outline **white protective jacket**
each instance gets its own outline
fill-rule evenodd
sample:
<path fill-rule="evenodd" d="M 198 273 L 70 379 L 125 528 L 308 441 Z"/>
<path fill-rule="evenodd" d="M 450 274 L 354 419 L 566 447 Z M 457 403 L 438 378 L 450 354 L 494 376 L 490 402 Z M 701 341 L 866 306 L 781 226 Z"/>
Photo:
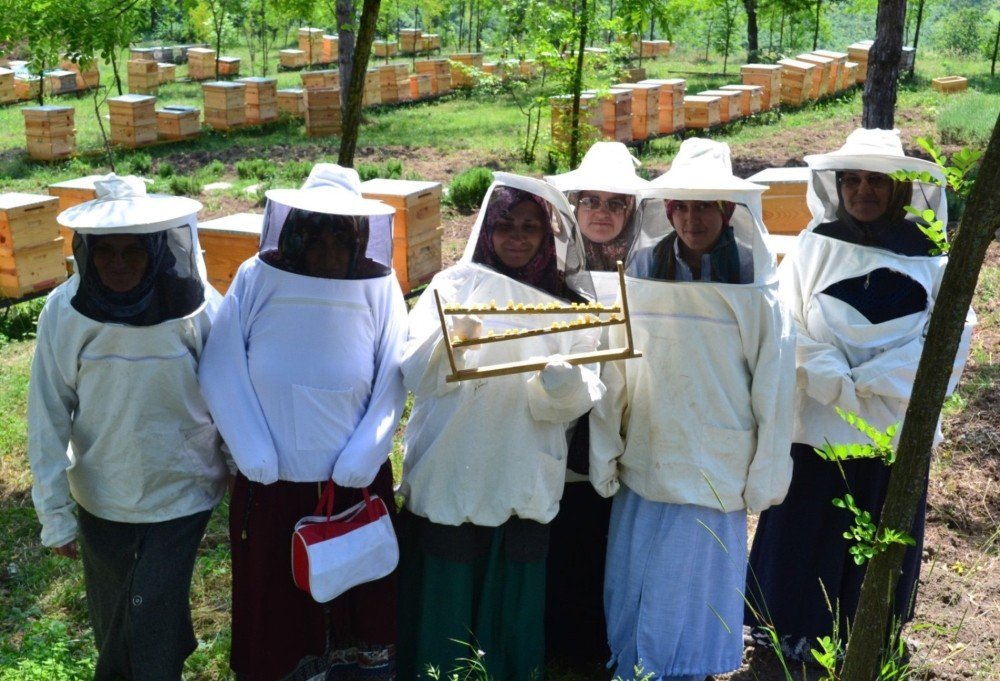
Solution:
<path fill-rule="evenodd" d="M 332 477 L 339 484 L 369 484 L 389 455 L 395 430 L 406 400 L 398 365 L 406 330 L 406 307 L 394 276 L 354 280 L 317 278 L 290 273 L 267 264 L 257 255 L 242 264 L 223 302 L 201 364 L 200 374 L 206 399 L 239 470 L 251 481 L 267 484 L 280 480 L 299 482 L 323 481 Z"/>
<path fill-rule="evenodd" d="M 482 526 L 499 526 L 512 517 L 548 523 L 555 517 L 564 486 L 567 454 L 567 424 L 587 412 L 604 392 L 595 366 L 577 366 L 561 384 L 546 386 L 540 371 L 448 383 L 445 379 L 451 369 L 433 293 L 439 293 L 443 303 L 473 304 L 494 301 L 501 306 L 511 302 L 533 304 L 563 301 L 471 261 L 486 209 L 482 210 L 462 261 L 436 275 L 410 314 L 410 329 L 402 364 L 405 385 L 416 396 L 407 428 L 403 478 L 400 488 L 409 510 L 438 524 L 457 525 L 467 522 Z M 545 359 L 595 350 L 600 330 L 585 329 L 482 345 L 458 352 L 464 367 L 478 367 L 533 358 Z M 572 221 L 572 212 L 561 193 L 539 181 L 498 174 L 498 179 L 542 196 L 557 208 L 563 220 Z M 508 314 L 483 316 L 483 333 L 518 328 L 536 328 L 553 320 L 543 316 Z"/>
<path fill-rule="evenodd" d="M 760 215 L 760 193 L 763 188 L 733 177 L 726 146 L 698 139 L 686 141 L 670 172 L 652 183 L 646 195 L 663 220 L 657 239 L 650 238 L 648 223 L 639 234 L 651 245 L 670 228 L 657 204 L 665 198 L 710 201 L 724 199 L 739 204 L 732 220 L 738 241 L 752 248 L 754 280 L 745 284 L 660 281 L 627 276 L 627 292 L 635 346 L 642 358 L 607 363 L 602 374 L 608 393 L 591 413 L 590 479 L 599 493 L 611 497 L 622 483 L 649 501 L 699 505 L 729 512 L 745 508 L 757 513 L 782 500 L 790 483 L 792 468 L 790 455 L 791 401 L 794 382 L 794 338 L 790 320 L 778 301 L 774 259 L 766 247 Z M 611 345 L 623 344 L 623 327 L 611 327 Z"/>
<path fill-rule="evenodd" d="M 29 453 L 34 479 L 32 495 L 42 526 L 42 544 L 52 547 L 62 546 L 75 539 L 74 499 L 91 514 L 110 521 L 142 523 L 165 521 L 214 508 L 225 490 L 226 468 L 219 450 L 219 437 L 198 386 L 197 364 L 212 321 L 208 303 L 186 317 L 144 327 L 96 322 L 76 311 L 70 303 L 80 281 L 76 275 L 52 292 L 41 315 L 29 389 Z"/>

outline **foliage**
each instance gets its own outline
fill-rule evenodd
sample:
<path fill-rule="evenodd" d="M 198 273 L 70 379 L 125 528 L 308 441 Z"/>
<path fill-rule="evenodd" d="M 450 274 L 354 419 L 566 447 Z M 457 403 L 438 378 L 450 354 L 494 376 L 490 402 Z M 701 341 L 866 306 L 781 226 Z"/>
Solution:
<path fill-rule="evenodd" d="M 942 144 L 963 145 L 975 148 L 985 148 L 1000 110 L 1000 95 L 972 92 L 957 96 L 950 97 L 947 102 L 940 110 L 936 123 Z"/>
<path fill-rule="evenodd" d="M 447 199 L 455 208 L 464 213 L 473 212 L 482 202 L 486 193 L 493 181 L 493 175 L 491 169 L 480 167 L 476 167 L 455 176 L 448 187 Z"/>
<path fill-rule="evenodd" d="M 833 498 L 832 505 L 847 510 L 853 514 L 854 518 L 853 523 L 849 529 L 842 534 L 844 538 L 856 542 L 848 549 L 855 563 L 861 565 L 872 558 L 877 554 L 886 551 L 890 545 L 896 543 L 914 547 L 916 542 L 911 536 L 904 532 L 890 528 L 885 528 L 879 535 L 877 526 L 873 519 L 871 512 L 861 510 L 855 503 L 852 495 L 846 494 L 841 498 Z"/>
<path fill-rule="evenodd" d="M 91 644 L 74 638 L 63 621 L 31 618 L 26 621 L 28 627 L 18 651 L 0 650 L 0 681 L 49 681 L 56 679 L 63 681 L 86 681 L 93 677 L 94 654 Z"/>
<path fill-rule="evenodd" d="M 276 171 L 274 164 L 267 159 L 242 159 L 236 162 L 236 168 L 237 176 L 242 179 L 247 179 L 266 180 L 274 178 Z"/>
<path fill-rule="evenodd" d="M 127 165 L 125 171 L 127 173 L 141 176 L 149 173 L 152 167 L 152 161 L 150 155 L 144 152 L 137 152 L 127 159 Z"/>
<path fill-rule="evenodd" d="M 428 664 L 427 676 L 435 681 L 492 681 L 492 677 L 487 672 L 484 661 L 486 653 L 472 644 L 456 641 L 468 646 L 470 651 L 467 656 L 455 660 L 456 666 L 445 674 L 438 668 Z"/>
<path fill-rule="evenodd" d="M 366 181 L 370 179 L 380 178 L 387 179 L 399 179 L 403 177 L 403 167 L 402 162 L 397 159 L 388 159 L 384 164 L 372 164 L 360 163 L 356 168 L 361 180 Z"/>
<path fill-rule="evenodd" d="M 842 658 L 844 651 L 839 637 L 831 636 L 818 637 L 819 650 L 814 649 L 810 651 L 817 663 L 821 667 L 826 671 L 829 679 L 834 679 L 838 661 Z"/>
<path fill-rule="evenodd" d="M 156 173 L 159 178 L 164 179 L 172 177 L 176 173 L 174 165 L 168 162 L 162 162 L 158 165 Z"/>
<path fill-rule="evenodd" d="M 45 301 L 43 297 L 35 300 L 4 308 L 0 315 L 0 346 L 8 342 L 34 338 L 37 326 L 38 317 Z"/>
<path fill-rule="evenodd" d="M 191 196 L 197 196 L 201 194 L 204 185 L 196 177 L 190 176 L 173 176 L 169 178 L 168 185 L 171 192 L 176 195 Z"/>
<path fill-rule="evenodd" d="M 826 443 L 821 447 L 813 449 L 824 460 L 836 462 L 862 458 L 877 458 L 887 465 L 891 465 L 895 460 L 895 452 L 892 442 L 893 438 L 899 430 L 900 423 L 892 424 L 882 431 L 869 424 L 862 418 L 852 412 L 848 412 L 839 407 L 835 407 L 838 416 L 869 439 L 870 443 L 834 444 Z"/>
<path fill-rule="evenodd" d="M 970 56 L 981 52 L 985 43 L 992 32 L 983 23 L 982 9 L 967 7 L 952 12 L 947 21 L 942 22 L 937 32 L 938 44 L 941 48 L 959 55 Z"/>

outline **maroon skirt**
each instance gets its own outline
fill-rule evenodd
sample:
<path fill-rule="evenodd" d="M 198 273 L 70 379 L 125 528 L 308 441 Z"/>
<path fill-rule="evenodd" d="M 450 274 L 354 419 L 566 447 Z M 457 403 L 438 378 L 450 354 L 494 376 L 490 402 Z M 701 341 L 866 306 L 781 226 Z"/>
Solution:
<path fill-rule="evenodd" d="M 348 658 L 360 651 L 380 657 L 393 656 L 396 639 L 397 577 L 395 572 L 384 578 L 358 586 L 326 604 L 320 604 L 295 586 L 291 572 L 291 540 L 295 522 L 314 511 L 324 483 L 300 483 L 280 481 L 270 485 L 251 483 L 241 473 L 236 479 L 230 506 L 230 533 L 233 566 L 231 667 L 241 678 L 250 681 L 275 681 L 290 673 L 303 657 L 323 654 L 327 649 L 327 632 L 329 627 L 331 653 L 340 658 Z M 391 467 L 388 462 L 383 465 L 369 489 L 384 500 L 394 523 L 396 514 L 393 492 Z M 360 489 L 336 487 L 335 514 L 363 500 Z"/>

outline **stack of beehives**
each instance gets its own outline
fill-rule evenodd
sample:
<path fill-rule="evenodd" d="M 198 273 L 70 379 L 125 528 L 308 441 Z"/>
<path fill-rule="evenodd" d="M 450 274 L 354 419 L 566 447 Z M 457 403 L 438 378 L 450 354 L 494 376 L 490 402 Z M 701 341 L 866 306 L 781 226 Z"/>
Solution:
<path fill-rule="evenodd" d="M 14 83 L 14 72 L 6 68 L 0 67 L 0 104 L 4 104 L 12 102 L 16 100 L 16 95 Z"/>
<path fill-rule="evenodd" d="M 659 130 L 659 101 L 662 87 L 653 83 L 645 82 L 643 83 L 623 83 L 612 86 L 618 89 L 632 90 L 632 139 L 637 140 L 644 140 L 656 135 Z"/>
<path fill-rule="evenodd" d="M 443 94 L 449 92 L 452 87 L 452 81 L 451 68 L 449 60 L 444 58 L 431 59 L 415 62 L 414 66 L 417 74 L 429 74 L 431 77 L 431 86 L 433 94 Z"/>
<path fill-rule="evenodd" d="M 398 43 L 394 41 L 389 41 L 377 40 L 373 42 L 373 52 L 376 57 L 392 57 L 398 52 Z"/>
<path fill-rule="evenodd" d="M 102 179 L 104 175 L 91 175 L 48 185 L 47 189 L 48 195 L 58 198 L 58 213 L 71 207 L 97 198 L 95 186 L 95 181 Z M 73 236 L 73 230 L 60 226 L 58 230 L 59 235 L 63 237 L 62 244 L 62 251 L 65 258 L 73 256 L 72 244 Z"/>
<path fill-rule="evenodd" d="M 298 49 L 286 49 L 279 51 L 279 63 L 282 68 L 289 69 L 299 69 L 305 67 L 307 60 L 306 53 Z"/>
<path fill-rule="evenodd" d="M 159 62 L 157 65 L 160 85 L 175 82 L 176 78 L 176 64 L 164 62 Z"/>
<path fill-rule="evenodd" d="M 776 108 L 780 105 L 781 78 L 781 69 L 780 65 L 762 64 L 749 64 L 741 66 L 741 80 L 744 85 L 758 85 L 763 88 L 762 97 L 762 110 L 768 110 Z"/>
<path fill-rule="evenodd" d="M 308 64 L 314 64 L 318 63 L 322 60 L 323 48 L 323 30 L 318 28 L 303 27 L 298 30 L 298 48 L 304 53 L 305 59 Z"/>
<path fill-rule="evenodd" d="M 441 240 L 443 229 L 440 225 L 440 207 L 441 183 L 400 180 L 374 179 L 362 183 L 361 190 L 365 198 L 380 200 L 395 208 L 393 227 L 393 268 L 404 292 L 408 292 L 415 287 L 428 282 L 441 268 Z"/>
<path fill-rule="evenodd" d="M 684 99 L 686 84 L 685 79 L 649 79 L 640 81 L 640 84 L 653 84 L 659 86 L 660 90 L 658 108 L 658 134 L 670 134 L 683 129 L 685 124 Z"/>
<path fill-rule="evenodd" d="M 228 130 L 245 125 L 246 119 L 245 84 L 231 81 L 216 81 L 202 84 L 204 100 L 204 109 L 205 123 L 217 130 Z"/>
<path fill-rule="evenodd" d="M 76 91 L 76 74 L 71 71 L 63 69 L 53 69 L 55 70 L 46 71 L 43 75 L 45 89 L 50 94 L 63 94 Z"/>
<path fill-rule="evenodd" d="M 381 103 L 380 79 L 378 69 L 367 69 L 365 79 L 362 106 L 374 106 Z"/>
<path fill-rule="evenodd" d="M 239 75 L 240 63 L 240 58 L 236 57 L 218 57 L 217 61 L 218 73 L 219 77 L 234 77 Z"/>
<path fill-rule="evenodd" d="M 215 70 L 216 54 L 215 50 L 204 48 L 189 48 L 187 51 L 188 75 L 191 80 L 199 81 L 215 78 Z"/>
<path fill-rule="evenodd" d="M 155 110 L 155 97 L 149 95 L 129 94 L 107 99 L 110 117 L 111 142 L 129 148 L 136 148 L 156 142 L 158 137 L 157 126 L 157 118 Z"/>
<path fill-rule="evenodd" d="M 339 37 L 335 35 L 330 35 L 324 34 L 322 37 L 322 51 L 321 55 L 322 63 L 327 64 L 338 61 L 339 51 Z"/>
<path fill-rule="evenodd" d="M 721 121 L 721 98 L 716 96 L 696 95 L 688 95 L 684 97 L 685 127 L 689 128 L 706 129 L 719 125 Z"/>
<path fill-rule="evenodd" d="M 134 59 L 127 62 L 128 84 L 129 92 L 137 94 L 154 95 L 158 92 L 160 81 L 158 62 L 151 60 L 138 60 Z"/>
<path fill-rule="evenodd" d="M 254 77 L 240 78 L 237 82 L 245 84 L 245 91 L 246 115 L 247 123 L 255 125 L 263 124 L 275 121 L 278 116 L 277 91 L 277 82 L 276 78 Z"/>
<path fill-rule="evenodd" d="M 817 72 L 816 65 L 793 59 L 782 59 L 777 62 L 781 67 L 781 87 L 780 96 L 782 105 L 799 106 L 811 98 L 813 87 L 814 74 Z"/>
<path fill-rule="evenodd" d="M 451 83 L 453 88 L 471 88 L 477 83 L 474 74 L 470 73 L 468 69 L 477 69 L 482 70 L 483 66 L 483 53 L 464 53 L 450 55 L 450 61 L 455 62 L 451 66 Z"/>
<path fill-rule="evenodd" d="M 418 100 L 430 97 L 433 93 L 432 75 L 425 73 L 415 73 L 409 75 L 409 89 L 410 99 L 414 100 Z"/>
<path fill-rule="evenodd" d="M 826 50 L 814 50 L 812 54 L 830 59 L 832 92 L 840 92 L 854 85 L 853 81 L 849 83 L 846 80 L 846 64 L 848 55 L 845 53 Z"/>
<path fill-rule="evenodd" d="M 380 94 L 381 103 L 392 103 L 409 100 L 409 75 L 407 66 L 402 63 L 379 66 Z"/>
<path fill-rule="evenodd" d="M 404 28 L 399 30 L 399 50 L 401 53 L 408 54 L 416 53 L 422 49 L 422 30 L 418 28 Z"/>
<path fill-rule="evenodd" d="M 18 298 L 35 291 L 48 290 L 65 280 L 67 273 L 63 251 L 63 239 L 59 234 L 56 216 L 59 210 L 59 201 L 56 197 L 17 193 L 0 194 L 0 295 L 11 298 Z"/>
<path fill-rule="evenodd" d="M 95 59 L 82 68 L 79 62 L 75 62 L 65 57 L 60 63 L 60 68 L 75 73 L 75 90 L 87 90 L 99 87 L 100 81 L 99 62 Z"/>
<path fill-rule="evenodd" d="M 600 97 L 600 104 L 602 112 L 602 134 L 605 139 L 622 142 L 632 142 L 632 90 L 611 88 L 608 92 Z"/>
<path fill-rule="evenodd" d="M 200 111 L 197 107 L 174 105 L 156 111 L 156 117 L 158 136 L 161 139 L 175 141 L 190 139 L 198 136 L 201 130 Z"/>
<path fill-rule="evenodd" d="M 836 77 L 837 73 L 833 59 L 812 53 L 804 53 L 796 56 L 795 60 L 814 65 L 813 79 L 810 97 L 817 100 L 828 95 L 835 94 L 837 89 Z"/>
<path fill-rule="evenodd" d="M 313 88 L 304 90 L 305 123 L 306 133 L 309 136 L 327 136 L 340 134 L 341 128 L 340 88 L 329 88 Z"/>
<path fill-rule="evenodd" d="M 581 93 L 579 106 L 580 116 L 579 120 L 580 130 L 579 144 L 580 148 L 588 148 L 592 144 L 600 139 L 602 126 L 602 109 L 594 93 Z M 557 149 L 564 150 L 568 148 L 572 131 L 572 95 L 562 95 L 549 98 L 549 102 L 551 106 L 551 137 L 554 145 Z"/>
<path fill-rule="evenodd" d="M 50 106 L 26 107 L 21 110 L 24 118 L 28 153 L 31 158 L 38 160 L 56 160 L 70 157 L 75 150 L 74 108 L 66 106 Z"/>
<path fill-rule="evenodd" d="M 869 40 L 865 40 L 853 44 L 848 47 L 848 61 L 856 64 L 855 77 L 855 83 L 864 83 L 867 76 L 869 54 L 873 41 Z"/>

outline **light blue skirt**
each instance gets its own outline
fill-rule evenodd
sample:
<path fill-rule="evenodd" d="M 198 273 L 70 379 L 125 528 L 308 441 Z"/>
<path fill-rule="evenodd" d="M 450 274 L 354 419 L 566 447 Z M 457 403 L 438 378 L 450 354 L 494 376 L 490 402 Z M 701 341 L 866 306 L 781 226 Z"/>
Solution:
<path fill-rule="evenodd" d="M 656 681 L 691 678 L 727 672 L 740 666 L 742 657 L 743 593 L 746 569 L 746 510 L 727 513 L 705 507 L 648 501 L 623 485 L 613 500 L 604 591 L 611 659 L 609 664 L 623 680 L 631 679 L 637 666 Z"/>

